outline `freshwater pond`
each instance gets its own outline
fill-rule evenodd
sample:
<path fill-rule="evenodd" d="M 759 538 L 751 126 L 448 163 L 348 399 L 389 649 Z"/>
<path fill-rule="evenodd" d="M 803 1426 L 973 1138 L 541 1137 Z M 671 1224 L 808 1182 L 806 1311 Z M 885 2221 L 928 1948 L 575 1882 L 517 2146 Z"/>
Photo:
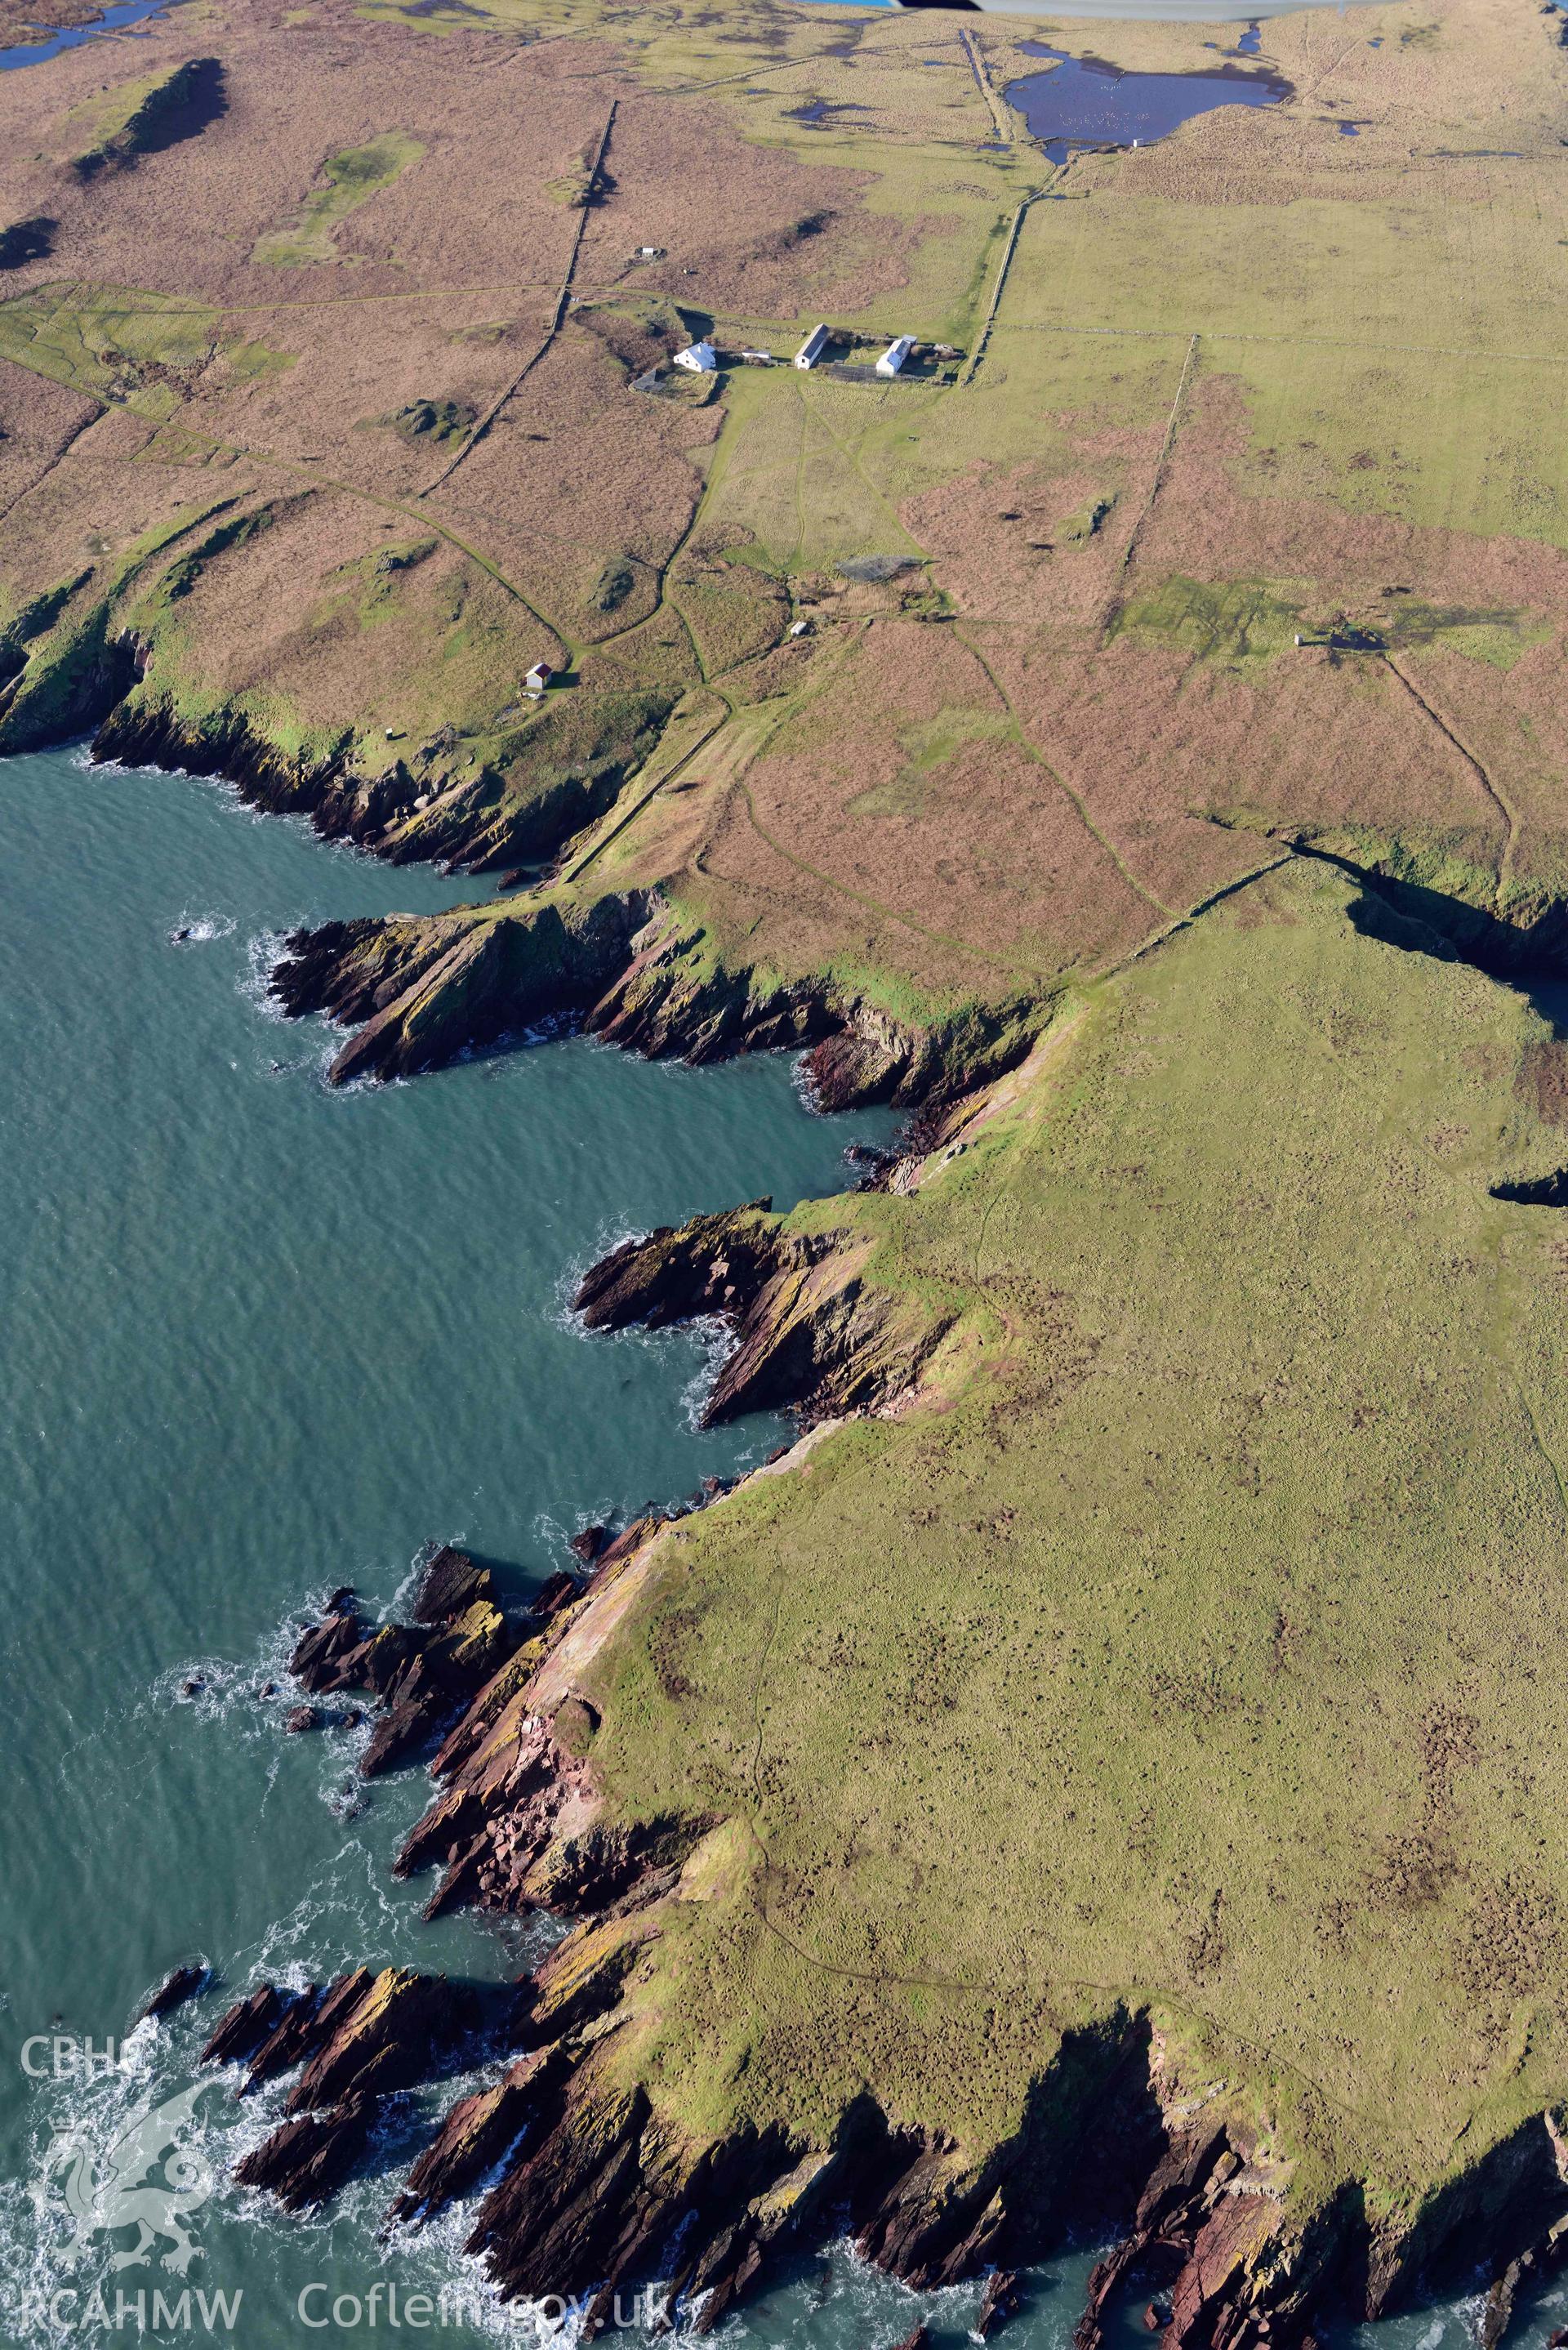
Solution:
<path fill-rule="evenodd" d="M 1024 54 L 1054 60 L 1049 70 L 1015 78 L 1003 92 L 1054 161 L 1064 161 L 1075 147 L 1107 145 L 1129 147 L 1159 140 L 1198 115 L 1227 105 L 1266 106 L 1277 104 L 1293 93 L 1290 82 L 1272 70 L 1226 64 L 1207 71 L 1168 73 L 1127 71 L 1100 57 L 1075 56 L 1043 43 L 1022 43 Z"/>
<path fill-rule="evenodd" d="M 179 0 L 117 0 L 99 16 L 86 24 L 52 30 L 46 39 L 0 48 L 0 70 L 16 69 L 45 62 L 65 51 L 130 27 L 148 19 L 164 15 Z M 47 0 L 40 0 L 40 6 L 47 6 Z"/>

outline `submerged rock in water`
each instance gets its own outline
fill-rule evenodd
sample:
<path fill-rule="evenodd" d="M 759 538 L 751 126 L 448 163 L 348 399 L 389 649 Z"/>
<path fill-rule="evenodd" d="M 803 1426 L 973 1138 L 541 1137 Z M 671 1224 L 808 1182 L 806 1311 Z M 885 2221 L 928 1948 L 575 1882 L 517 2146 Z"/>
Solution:
<path fill-rule="evenodd" d="M 1016 2314 L 1021 2304 L 1020 2278 L 1013 2270 L 996 2270 L 988 2280 L 976 2322 L 975 2332 L 981 2340 L 986 2340 L 1008 2319 Z"/>
<path fill-rule="evenodd" d="M 138 2020 L 161 2019 L 197 1995 L 210 1981 L 210 1970 L 203 1963 L 183 1965 L 175 1969 L 141 2011 Z"/>

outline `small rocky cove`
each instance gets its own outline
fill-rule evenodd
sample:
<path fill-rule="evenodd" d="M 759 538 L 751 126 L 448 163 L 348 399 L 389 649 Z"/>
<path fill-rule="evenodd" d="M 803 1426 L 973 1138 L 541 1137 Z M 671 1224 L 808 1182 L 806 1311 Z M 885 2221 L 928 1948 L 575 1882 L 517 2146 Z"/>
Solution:
<path fill-rule="evenodd" d="M 363 2171 L 398 2103 L 475 2069 L 495 2075 L 439 2111 L 387 2199 L 387 2220 L 418 2230 L 463 2204 L 464 2243 L 507 2302 L 565 2294 L 586 2302 L 587 2333 L 608 2319 L 617 2292 L 657 2280 L 697 2331 L 711 2330 L 792 2258 L 846 2231 L 866 2262 L 922 2292 L 985 2277 L 982 2332 L 1015 2313 L 1020 2269 L 1085 2240 L 1112 2245 L 1091 2276 L 1076 2350 L 1098 2350 L 1131 2315 L 1193 2350 L 1294 2349 L 1327 2322 L 1377 2318 L 1485 2269 L 1488 2350 L 1506 2331 L 1516 2297 L 1552 2272 L 1567 2170 L 1553 2118 L 1535 2116 L 1449 2192 L 1389 2222 L 1347 2202 L 1298 2230 L 1281 2168 L 1224 2085 L 1185 2077 L 1147 2008 L 1131 2003 L 1075 2039 L 1009 2138 L 978 2149 L 892 2123 L 867 2093 L 817 2142 L 770 2133 L 677 2138 L 620 2061 L 629 2002 L 684 1886 L 725 1822 L 684 1816 L 629 1828 L 608 1814 L 592 1768 L 597 1720 L 579 1670 L 657 1567 L 678 1516 L 658 1508 L 574 1541 L 586 1578 L 558 1572 L 520 1607 L 460 1543 L 431 1557 L 405 1609 L 377 1621 L 342 1585 L 291 1653 L 301 1735 L 338 1705 L 369 1712 L 362 1779 L 428 1761 L 433 1794 L 397 1855 L 395 1875 L 430 1880 L 425 1916 L 552 1917 L 567 1930 L 517 1981 L 496 1984 L 401 1963 L 305 1983 L 263 1973 L 206 2036 L 204 2061 L 236 2074 L 241 2096 L 286 2084 L 283 2117 L 240 2158 L 234 2178 L 295 2213 L 327 2207 Z M 357 1031 L 331 1062 L 330 1082 L 417 1074 L 560 1014 L 639 1055 L 703 1064 L 757 1048 L 794 1046 L 823 1109 L 889 1101 L 916 1115 L 901 1152 L 874 1175 L 896 1189 L 963 1129 L 981 1095 L 1036 1043 L 1050 1008 L 1021 1005 L 919 1032 L 827 984 L 768 985 L 705 962 L 667 904 L 652 892 L 575 904 L 524 903 L 308 924 L 289 934 L 268 984 L 287 1017 L 326 1014 Z M 729 1343 L 701 1409 L 708 1426 L 758 1410 L 788 1410 L 801 1430 L 907 1399 L 945 1334 L 941 1319 L 909 1320 L 867 1292 L 848 1236 L 792 1232 L 763 1198 L 620 1242 L 582 1273 L 570 1306 L 590 1334 L 720 1322 Z M 1519 952 L 1520 929 L 1359 868 L 1374 919 L 1424 953 Z M 171 2012 L 210 1982 L 192 1970 L 158 1995 Z M 791 1450 L 754 1475 L 789 1471 Z M 1554 939 L 1555 908 L 1532 912 Z"/>
<path fill-rule="evenodd" d="M 1289 2203 L 1290 2173 L 1226 2088 L 1185 2075 L 1153 2013 L 1131 2003 L 1069 2040 L 1013 2136 L 980 2151 L 889 2121 L 869 2092 L 843 2112 L 826 2143 L 750 2130 L 696 2144 L 673 2133 L 617 2060 L 649 1960 L 724 1821 L 696 1815 L 627 1825 L 610 1815 L 596 1785 L 591 1751 L 599 1719 L 578 1677 L 653 1572 L 677 1520 L 659 1512 L 620 1529 L 586 1528 L 574 1545 L 587 1579 L 558 1575 L 520 1620 L 504 1620 L 484 1569 L 451 1546 L 430 1562 L 407 1622 L 369 1623 L 346 1588 L 299 1639 L 290 1669 L 311 1694 L 363 1691 L 380 1710 L 361 1768 L 370 1773 L 432 1743 L 432 1799 L 397 1856 L 399 1877 L 435 1875 L 425 1913 L 547 1911 L 569 1924 L 563 1939 L 514 1988 L 485 1991 L 409 1969 L 359 1970 L 302 1990 L 265 1982 L 234 2004 L 207 2040 L 204 2061 L 245 2067 L 240 2093 L 294 2071 L 284 2119 L 242 2163 L 236 2178 L 297 2210 L 329 2201 L 375 2135 L 381 2099 L 442 2076 L 483 2037 L 494 2079 L 451 2104 L 389 2203 L 388 2220 L 418 2227 L 472 2197 L 464 2242 L 507 2300 L 576 2299 L 589 2338 L 610 2321 L 617 2295 L 654 2282 L 690 2331 L 709 2333 L 787 2259 L 847 2228 L 860 2257 L 920 2292 L 985 2279 L 976 2331 L 988 2336 L 1018 2310 L 1021 2270 L 1074 2241 L 1109 2241 L 1090 2278 L 1074 2350 L 1099 2350 L 1135 2317 L 1183 2350 L 1314 2350 L 1319 2327 L 1378 2318 L 1483 2271 L 1482 2342 L 1496 2350 L 1521 2294 L 1538 2295 L 1567 2250 L 1568 2145 L 1552 2113 L 1534 2116 L 1449 2189 L 1388 2223 L 1345 2197 L 1301 2228 Z M 590 1332 L 719 1317 L 732 1340 L 704 1408 L 710 1420 L 770 1403 L 810 1425 L 909 1395 L 943 1328 L 892 1326 L 859 1296 L 854 1247 L 785 1232 L 764 1201 L 622 1243 L 584 1274 L 572 1305 Z M 925 1126 L 924 1145 L 940 1149 L 974 1114 L 974 1101 Z M 787 1449 L 757 1474 L 787 1473 L 797 1453 Z"/>

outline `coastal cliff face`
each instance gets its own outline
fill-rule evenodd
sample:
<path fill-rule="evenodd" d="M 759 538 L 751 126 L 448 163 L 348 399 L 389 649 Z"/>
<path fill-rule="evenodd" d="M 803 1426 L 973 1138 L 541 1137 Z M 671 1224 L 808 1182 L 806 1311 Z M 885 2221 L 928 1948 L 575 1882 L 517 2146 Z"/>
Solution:
<path fill-rule="evenodd" d="M 291 1016 L 319 1010 L 364 1024 L 334 1058 L 330 1074 L 335 1084 L 364 1076 L 388 1078 L 444 1065 L 463 1051 L 581 1005 L 621 966 L 645 908 L 640 901 L 605 897 L 580 907 L 546 905 L 514 915 L 487 908 L 431 918 L 362 920 L 290 936 L 272 983 L 275 997 Z"/>
<path fill-rule="evenodd" d="M 882 1405 L 912 1387 L 952 1318 L 904 1311 L 861 1279 L 870 1249 L 849 1235 L 790 1232 L 763 1201 L 626 1243 L 588 1271 L 572 1302 L 589 1331 L 608 1331 L 639 1325 L 655 1328 L 710 1316 L 722 1318 L 735 1337 L 701 1410 L 708 1426 L 756 1410 L 792 1409 L 808 1421 Z"/>
<path fill-rule="evenodd" d="M 597 727 L 576 752 L 558 753 L 545 728 L 536 742 L 477 761 L 452 740 L 433 739 L 411 756 L 372 764 L 352 732 L 293 749 L 276 741 L 244 709 L 223 706 L 194 718 L 145 682 L 132 682 L 130 691 L 111 700 L 93 736 L 93 758 L 220 776 L 234 785 L 247 803 L 270 812 L 306 816 L 324 838 L 348 840 L 397 864 L 436 859 L 455 869 L 488 872 L 548 858 L 612 806 L 630 770 L 652 749 L 676 695 L 617 696 L 599 714 Z M 118 668 L 103 664 L 79 681 L 82 715 L 90 714 L 140 669 L 140 650 Z"/>
<path fill-rule="evenodd" d="M 728 967 L 703 951 L 660 891 L 580 895 L 566 890 L 431 917 L 391 917 L 331 924 L 289 937 L 271 986 L 290 1017 L 322 1012 L 347 1026 L 363 1023 L 331 1064 L 332 1081 L 399 1076 L 441 1065 L 467 1048 L 568 1009 L 590 1033 L 649 1056 L 706 1064 L 737 1052 L 806 1046 L 803 1076 L 816 1105 L 826 1111 L 884 1100 L 913 1107 L 950 1102 L 1022 1058 L 1050 1013 L 1049 1005 L 971 1006 L 921 1024 L 895 1019 L 851 991 L 825 980 L 785 981 Z"/>
<path fill-rule="evenodd" d="M 1098 2350 L 1129 2312 L 1192 2350 L 1286 2350 L 1334 2314 L 1382 2314 L 1481 2271 L 1491 2345 L 1563 2246 L 1568 2199 L 1552 2041 L 1554 1941 L 1510 1821 L 1505 1741 L 1557 1772 L 1553 1707 L 1501 1630 L 1518 1605 L 1467 1565 L 1478 1461 L 1511 1461 L 1521 1521 L 1511 1574 L 1551 1555 L 1552 1486 L 1484 1375 L 1491 1308 L 1482 1232 L 1511 1250 L 1532 1296 L 1515 1328 L 1521 1365 L 1556 1360 L 1554 1293 L 1531 1268 L 1542 1211 L 1491 1195 L 1552 1144 L 1531 1106 L 1544 1043 L 1518 997 L 1354 926 L 1355 885 L 1303 862 L 1247 918 L 1207 929 L 1044 1034 L 1023 1064 L 933 1122 L 890 1186 L 777 1217 L 761 1201 L 624 1244 L 585 1274 L 574 1304 L 588 1335 L 717 1316 L 732 1336 L 709 1411 L 785 1404 L 806 1430 L 784 1454 L 704 1508 L 581 1538 L 587 1581 L 559 1578 L 445 1731 L 399 1873 L 431 1877 L 428 1908 L 550 1909 L 570 1928 L 493 2023 L 486 2084 L 457 2098 L 391 2200 L 400 2225 L 462 2201 L 468 2242 L 504 2295 L 582 2294 L 602 2317 L 617 2287 L 663 2282 L 700 2329 L 714 2324 L 786 2251 L 846 2224 L 866 2257 L 919 2288 L 989 2273 L 988 2324 L 1014 2304 L 1015 2268 L 1090 2231 L 1112 2244 L 1092 2276 L 1078 2350 Z M 472 2012 L 468 1991 L 396 1991 L 410 2025 L 388 2054 L 369 1984 L 351 1977 L 297 2047 L 301 2087 L 244 2176 L 291 2200 L 314 2199 L 357 2159 L 388 2080 L 443 2078 Z M 1303 1603 L 1295 1526 L 1324 1431 L 1358 1414 L 1380 1476 L 1421 1447 L 1431 1515 L 1356 1519 L 1369 1559 L 1364 1613 L 1319 1621 Z M 1366 1107 L 1357 1023 L 1369 1023 L 1419 1085 L 1385 1102 L 1378 1181 L 1324 1185 L 1321 1123 Z M 372 1633 L 344 1607 L 301 1641 L 300 1662 L 375 1690 L 378 1653 L 409 1669 L 408 1633 Z M 1198 1021 L 1251 1053 L 1247 1097 L 1216 1097 L 1189 1057 L 1159 1059 L 1173 1023 Z M 1302 1022 L 1339 1041 L 1304 1123 L 1270 1114 L 1286 1080 L 1279 1040 Z M 1448 1678 L 1449 1607 L 1480 1627 L 1494 1679 L 1457 1700 Z M 1417 2020 L 1397 2041 L 1404 2094 L 1374 2113 L 1344 2091 L 1390 2061 L 1390 1982 Z M 1324 1389 L 1300 1388 L 1300 1315 L 1352 1330 Z M 296 2011 L 263 1985 L 214 2038 L 234 2057 Z M 1407 1170 L 1455 1166 L 1430 1105 L 1460 1098 L 1482 1147 L 1428 1188 Z M 1246 1545 L 1247 1573 L 1192 1588 L 1197 1527 Z M 1443 1398 L 1414 1368 L 1441 1326 L 1464 1391 Z M 1194 1399 L 1193 1346 L 1216 1392 L 1262 1398 L 1233 1424 Z M 1334 1804 L 1353 1783 L 1371 1867 L 1346 1862 Z M 1506 2031 L 1521 1996 L 1547 2020 L 1520 2063 Z M 1369 1318 L 1358 1303 L 1374 1256 L 1399 1307 Z M 1063 1471 L 1084 1448 L 1102 1465 L 1081 1502 Z M 449 1561 L 442 1596 L 464 1622 L 476 1599 Z M 1532 1596 L 1554 1638 L 1562 1601 L 1548 1573 Z M 1333 1999 L 1333 2035 L 1317 2034 L 1307 1993 Z M 1129 1202 L 1157 1239 L 1128 1258 Z M 1312 1274 L 1280 1304 L 1285 1263 Z"/>
<path fill-rule="evenodd" d="M 89 736 L 94 759 L 223 777 L 252 806 L 305 816 L 324 837 L 348 841 L 396 865 L 423 860 L 495 874 L 544 863 L 611 807 L 628 778 L 653 753 L 683 690 L 678 663 L 651 677 L 609 670 L 590 687 L 531 704 L 520 685 L 532 651 L 509 643 L 505 614 L 493 616 L 490 661 L 471 684 L 476 707 L 420 725 L 373 726 L 340 675 L 313 698 L 297 674 L 309 669 L 310 618 L 288 608 L 303 590 L 292 568 L 234 608 L 206 612 L 203 593 L 253 563 L 263 567 L 291 549 L 348 552 L 326 576 L 329 601 L 349 606 L 360 630 L 416 630 L 401 678 L 414 691 L 441 639 L 441 618 L 468 634 L 487 578 L 434 536 L 365 547 L 351 526 L 338 537 L 316 492 L 210 499 L 118 566 L 97 564 L 26 601 L 0 629 L 0 754 L 35 749 L 78 733 Z M 269 629 L 284 639 L 269 654 Z"/>
<path fill-rule="evenodd" d="M 399 1870 L 444 1867 L 431 1915 L 460 1898 L 506 1910 L 545 1904 L 578 1920 L 534 1972 L 511 1990 L 368 1968 L 300 1992 L 263 1984 L 230 2010 L 208 2039 L 204 2060 L 244 2067 L 241 2094 L 293 2074 L 283 2118 L 235 2176 L 296 2210 L 329 2200 L 361 2157 L 392 2095 L 486 2059 L 499 2076 L 450 2106 L 389 2205 L 389 2223 L 418 2227 L 459 2199 L 471 2203 L 466 2250 L 480 2257 L 504 2298 L 578 2300 L 589 2337 L 605 2323 L 618 2290 L 654 2282 L 696 2333 L 711 2331 L 782 2254 L 846 2223 L 861 2255 L 921 2291 L 990 2273 L 983 2333 L 1018 2306 L 1014 2268 L 1090 2230 L 1116 2239 L 1092 2273 L 1075 2350 L 1101 2350 L 1111 2320 L 1129 2304 L 1181 2350 L 1272 2350 L 1302 2341 L 1324 2314 L 1385 2315 L 1425 2285 L 1461 2281 L 1482 2247 L 1490 2345 L 1501 2337 L 1520 2287 L 1560 2258 L 1568 2206 L 1568 2151 L 1554 2111 L 1533 2117 L 1454 2185 L 1374 2222 L 1355 2193 L 1295 2197 L 1296 2167 L 1242 2087 L 1206 2076 L 1206 2054 L 1144 2006 L 1127 2007 L 1065 2033 L 1028 2088 L 1016 2125 L 984 2151 L 891 2116 L 867 2089 L 822 2134 L 753 2123 L 695 2137 L 663 2115 L 638 2077 L 661 1943 L 680 1933 L 680 1909 L 715 1898 L 734 1859 L 727 1824 L 697 1818 L 617 1830 L 582 1750 L 598 1726 L 595 1711 L 569 1690 L 655 1564 L 668 1523 L 642 1522 L 609 1547 L 589 1582 L 485 1686 L 431 1764 L 441 1792 L 406 1846 Z M 331 1617 L 300 1645 L 308 1687 L 335 1631 Z"/>

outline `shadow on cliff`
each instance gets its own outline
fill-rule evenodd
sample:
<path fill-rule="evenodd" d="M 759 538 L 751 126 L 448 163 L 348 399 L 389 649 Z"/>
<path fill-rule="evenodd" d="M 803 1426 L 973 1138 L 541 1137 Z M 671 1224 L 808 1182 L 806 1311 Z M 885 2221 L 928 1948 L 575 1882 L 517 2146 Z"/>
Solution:
<path fill-rule="evenodd" d="M 1484 2350 L 1497 2350 L 1516 2320 L 1525 2314 L 1532 2283 L 1558 2256 L 1550 2248 L 1551 2230 L 1562 2218 L 1568 2197 L 1556 2141 L 1538 2111 L 1469 2168 L 1435 2191 L 1397 2241 L 1382 2234 L 1367 2212 L 1358 2183 L 1345 2189 L 1347 2206 L 1332 2290 L 1324 2295 L 1324 2316 L 1344 2324 L 1421 2314 L 1450 2303 L 1460 2294 L 1484 2293 L 1487 2297 L 1478 2330 Z"/>
<path fill-rule="evenodd" d="M 1553 898 L 1532 923 L 1517 924 L 1427 885 L 1369 869 L 1322 848 L 1306 846 L 1300 852 L 1335 868 L 1356 884 L 1360 893 L 1348 910 L 1358 933 L 1438 961 L 1464 962 L 1526 994 L 1554 1026 L 1564 1024 L 1563 985 L 1568 982 L 1568 904 Z"/>

